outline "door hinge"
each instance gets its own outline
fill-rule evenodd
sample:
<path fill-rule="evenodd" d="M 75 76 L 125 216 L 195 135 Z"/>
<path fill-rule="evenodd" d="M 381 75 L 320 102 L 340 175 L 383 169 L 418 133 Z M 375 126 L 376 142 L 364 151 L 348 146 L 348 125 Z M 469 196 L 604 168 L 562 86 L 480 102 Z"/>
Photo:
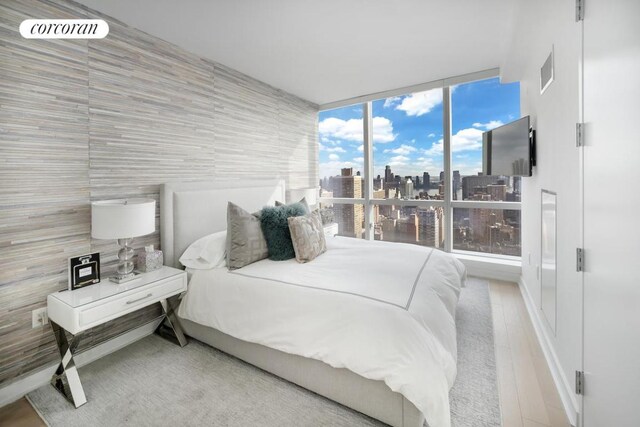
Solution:
<path fill-rule="evenodd" d="M 576 123 L 576 147 L 580 147 L 584 146 L 584 123 Z"/>
<path fill-rule="evenodd" d="M 576 2 L 576 12 L 575 21 L 578 22 L 584 20 L 584 0 L 575 0 Z"/>
<path fill-rule="evenodd" d="M 584 372 L 582 371 L 575 371 L 575 393 L 579 395 L 583 395 L 584 393 Z"/>
<path fill-rule="evenodd" d="M 582 248 L 576 248 L 576 272 L 580 272 L 584 271 L 584 252 Z"/>

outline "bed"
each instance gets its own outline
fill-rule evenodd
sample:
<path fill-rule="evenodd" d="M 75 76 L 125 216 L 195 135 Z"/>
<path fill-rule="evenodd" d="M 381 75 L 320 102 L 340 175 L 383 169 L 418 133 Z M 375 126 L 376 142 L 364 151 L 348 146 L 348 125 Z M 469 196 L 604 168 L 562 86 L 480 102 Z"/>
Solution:
<path fill-rule="evenodd" d="M 190 271 L 189 288 L 178 309 L 181 324 L 188 335 L 294 383 L 393 426 L 419 427 L 426 422 L 433 427 L 450 425 L 448 392 L 456 376 L 455 306 L 465 275 L 464 266 L 449 254 L 422 247 L 336 237 L 327 239 L 327 251 L 311 263 L 262 260 L 237 270 L 218 269 Z M 284 182 L 264 180 L 259 182 L 227 181 L 184 182 L 164 184 L 161 190 L 161 235 L 166 264 L 179 267 L 178 258 L 191 243 L 202 236 L 226 229 L 226 201 L 231 201 L 251 211 L 284 199 Z"/>

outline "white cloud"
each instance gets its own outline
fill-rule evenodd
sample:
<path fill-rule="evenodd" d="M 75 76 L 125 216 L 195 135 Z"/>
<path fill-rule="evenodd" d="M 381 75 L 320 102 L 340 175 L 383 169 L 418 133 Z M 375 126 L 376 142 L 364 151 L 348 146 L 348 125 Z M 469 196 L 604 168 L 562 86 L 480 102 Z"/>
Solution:
<path fill-rule="evenodd" d="M 346 149 L 345 151 L 342 147 L 337 146 L 339 147 L 326 148 L 326 151 L 329 152 L 342 153 L 346 153 Z"/>
<path fill-rule="evenodd" d="M 478 161 L 470 163 L 456 163 L 454 167 L 455 170 L 459 170 L 462 176 L 473 175 L 477 175 L 478 172 L 482 171 L 482 165 L 481 161 Z"/>
<path fill-rule="evenodd" d="M 382 152 L 386 153 L 390 153 L 402 155 L 407 155 L 418 150 L 414 147 L 413 147 L 409 145 L 403 144 L 399 147 L 394 149 L 386 149 Z"/>
<path fill-rule="evenodd" d="M 388 163 L 391 166 L 405 166 L 410 159 L 409 157 L 401 155 L 391 157 Z"/>
<path fill-rule="evenodd" d="M 330 138 L 334 138 L 351 141 L 363 141 L 363 119 L 354 119 L 344 120 L 334 117 L 330 117 L 319 122 L 319 131 L 322 142 Z M 372 126 L 373 128 L 373 141 L 379 143 L 387 143 L 392 141 L 396 138 L 393 132 L 393 125 L 391 121 L 384 117 L 374 117 Z"/>
<path fill-rule="evenodd" d="M 401 97 L 392 97 L 385 99 L 383 106 L 384 108 L 388 108 L 393 106 L 399 103 L 401 99 Z"/>
<path fill-rule="evenodd" d="M 403 111 L 409 116 L 420 116 L 429 113 L 433 108 L 442 103 L 442 91 L 438 89 L 424 92 L 420 92 L 409 95 L 403 98 L 399 105 L 398 104 L 395 109 Z"/>
<path fill-rule="evenodd" d="M 339 146 L 332 147 L 328 147 L 325 145 L 321 143 L 319 143 L 319 151 L 325 151 L 331 153 L 333 152 L 338 153 L 346 153 L 346 150 Z"/>
<path fill-rule="evenodd" d="M 337 161 L 341 158 L 336 154 L 333 154 L 333 153 L 329 155 L 329 159 L 332 161 Z"/>
<path fill-rule="evenodd" d="M 429 136 L 427 137 L 432 138 L 436 136 L 435 133 L 431 133 L 427 135 Z"/>
<path fill-rule="evenodd" d="M 364 159 L 363 157 L 357 157 L 353 159 L 354 162 L 359 163 L 363 163 Z"/>
<path fill-rule="evenodd" d="M 479 128 L 487 130 L 491 130 L 498 127 L 503 125 L 504 124 L 502 121 L 498 120 L 493 120 L 486 123 L 473 123 L 472 127 L 477 128 Z"/>
<path fill-rule="evenodd" d="M 467 128 L 459 131 L 454 135 L 452 135 L 451 143 L 452 145 L 452 152 L 472 151 L 481 150 L 482 148 L 482 130 L 475 128 Z M 443 140 L 441 139 L 429 149 L 424 151 L 427 155 L 441 155 L 443 152 Z"/>

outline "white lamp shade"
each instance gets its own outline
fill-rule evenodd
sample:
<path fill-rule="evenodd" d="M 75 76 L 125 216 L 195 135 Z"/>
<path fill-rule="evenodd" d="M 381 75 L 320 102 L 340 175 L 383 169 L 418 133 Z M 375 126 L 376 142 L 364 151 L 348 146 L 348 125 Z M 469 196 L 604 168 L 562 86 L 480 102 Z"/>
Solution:
<path fill-rule="evenodd" d="M 151 199 L 133 198 L 135 199 L 125 199 L 98 201 L 92 203 L 92 237 L 98 239 L 121 239 L 137 237 L 149 234 L 155 232 L 155 200 Z"/>
<path fill-rule="evenodd" d="M 292 203 L 297 202 L 304 197 L 306 200 L 309 206 L 313 208 L 317 204 L 318 198 L 318 192 L 319 192 L 317 187 L 312 187 L 310 188 L 291 189 L 287 191 L 287 203 Z"/>

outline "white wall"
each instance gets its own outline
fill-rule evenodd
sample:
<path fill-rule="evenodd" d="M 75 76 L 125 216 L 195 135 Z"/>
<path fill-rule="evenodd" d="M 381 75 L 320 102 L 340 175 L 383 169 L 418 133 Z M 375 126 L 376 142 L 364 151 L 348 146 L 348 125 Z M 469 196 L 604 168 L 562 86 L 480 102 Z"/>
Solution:
<path fill-rule="evenodd" d="M 503 81 L 521 81 L 521 115 L 531 115 L 533 127 L 537 132 L 537 163 L 532 178 L 523 178 L 522 220 L 522 281 L 523 293 L 533 311 L 532 318 L 540 333 L 549 363 L 570 419 L 575 422 L 579 401 L 573 390 L 575 371 L 582 368 L 582 276 L 576 272 L 575 250 L 581 246 L 581 151 L 575 145 L 575 124 L 580 121 L 580 92 L 581 24 L 575 22 L 574 1 L 539 0 L 519 3 L 514 10 L 515 19 L 501 69 Z M 541 309 L 541 286 L 539 277 L 541 231 L 540 227 L 541 205 L 541 188 L 557 192 L 557 318 L 555 331 L 550 325 Z M 553 47 L 555 63 L 555 80 L 544 94 L 540 95 L 539 71 Z"/>

